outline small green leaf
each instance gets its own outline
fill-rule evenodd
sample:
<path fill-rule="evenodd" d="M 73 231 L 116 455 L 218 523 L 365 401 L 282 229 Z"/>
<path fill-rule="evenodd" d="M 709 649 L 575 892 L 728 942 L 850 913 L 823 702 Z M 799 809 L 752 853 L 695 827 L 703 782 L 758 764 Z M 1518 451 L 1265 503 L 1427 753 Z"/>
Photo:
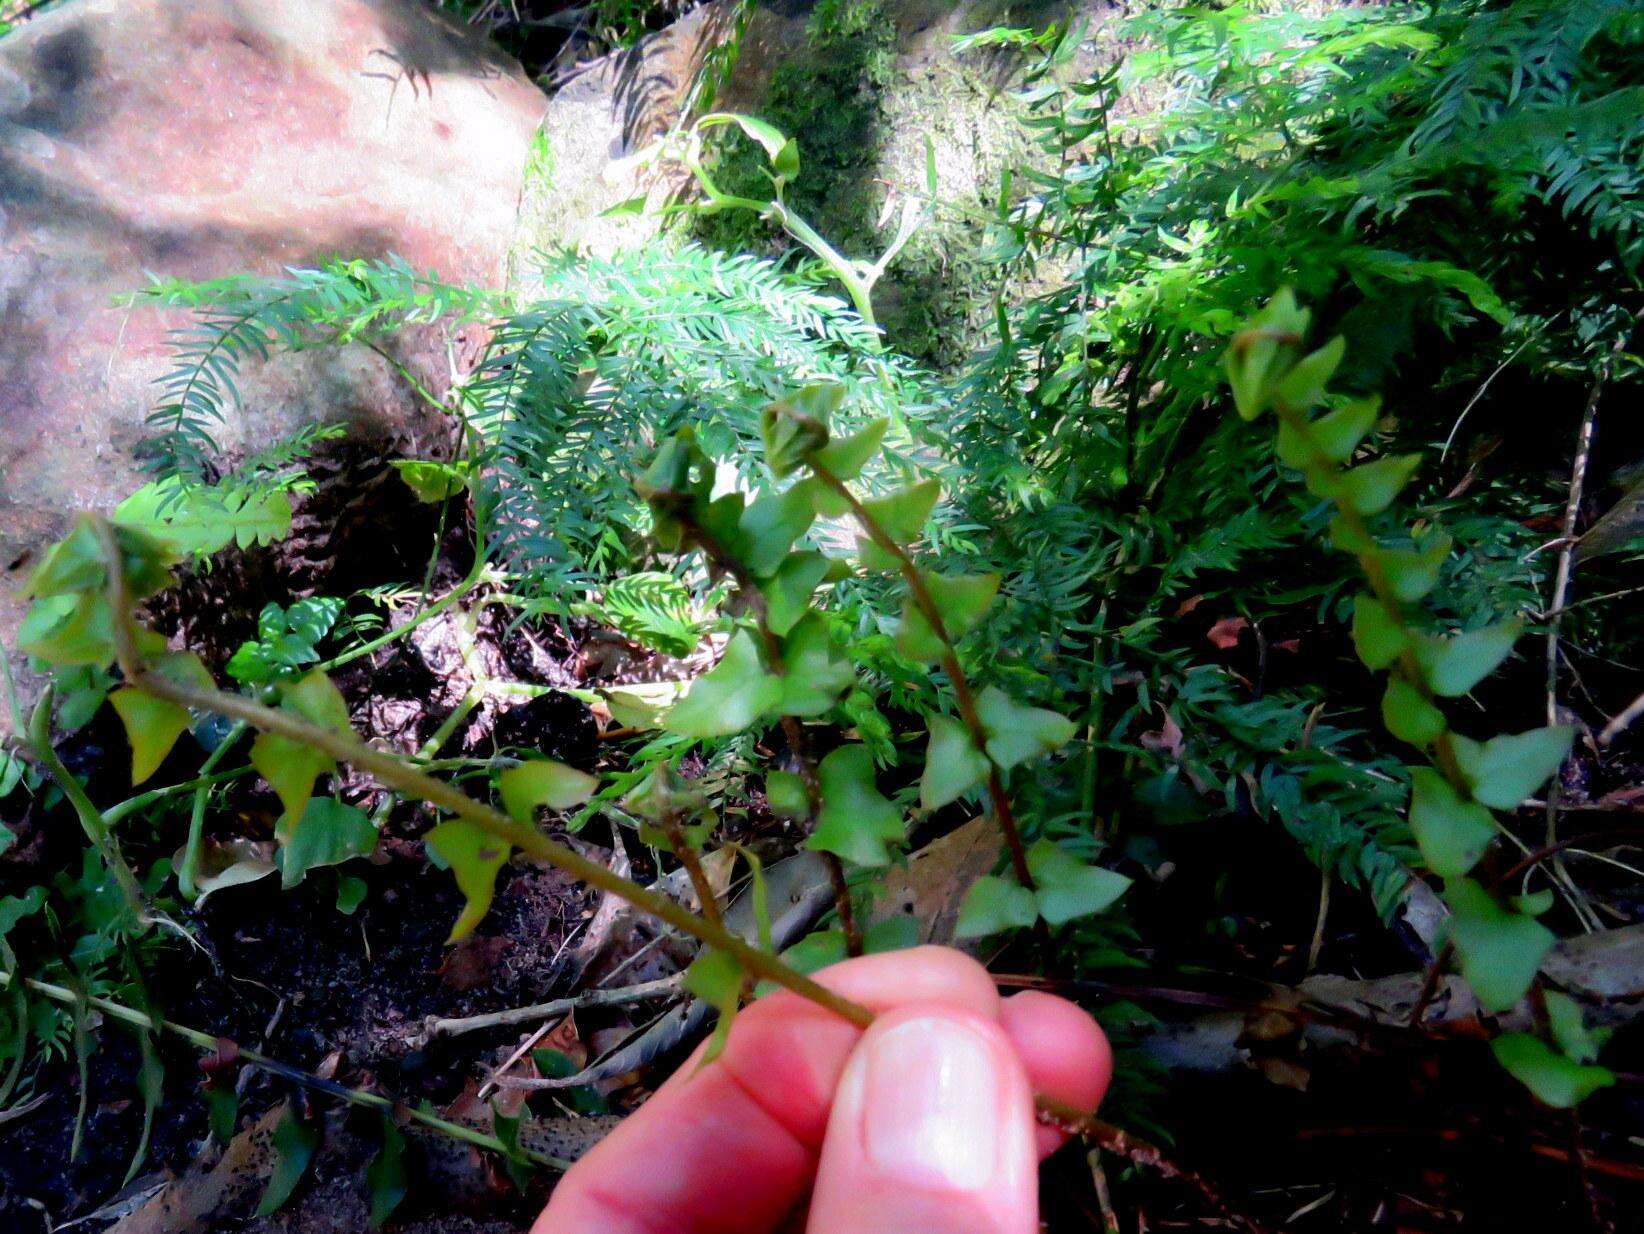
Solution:
<path fill-rule="evenodd" d="M 334 626 L 344 607 L 342 600 L 334 597 L 309 597 L 294 604 L 283 614 L 287 631 L 311 647 L 317 645 Z"/>
<path fill-rule="evenodd" d="M 306 744 L 269 733 L 262 733 L 253 741 L 249 760 L 280 798 L 285 811 L 281 825 L 287 827 L 302 816 L 318 776 L 335 770 L 335 763 L 328 755 Z M 339 692 L 322 671 L 314 670 L 305 676 L 281 687 L 281 709 L 292 712 L 308 722 L 322 728 L 343 733 L 351 732 L 346 705 Z"/>
<path fill-rule="evenodd" d="M 634 482 L 635 491 L 660 515 L 666 511 L 706 501 L 713 487 L 715 468 L 698 443 L 693 429 L 686 426 L 664 440 L 653 460 Z"/>
<path fill-rule="evenodd" d="M 499 791 L 506 810 L 517 821 L 528 824 L 534 823 L 537 809 L 541 806 L 553 811 L 570 810 L 584 803 L 598 790 L 599 781 L 596 777 L 551 759 L 536 759 L 508 768 L 499 775 Z"/>
<path fill-rule="evenodd" d="M 369 818 L 363 811 L 332 798 L 311 798 L 297 824 L 283 829 L 278 861 L 283 887 L 288 889 L 301 883 L 310 869 L 337 865 L 352 858 L 367 856 L 376 848 L 377 833 Z"/>
<path fill-rule="evenodd" d="M 778 711 L 784 715 L 805 717 L 822 715 L 831 709 L 845 691 L 855 682 L 855 671 L 851 661 L 836 650 L 827 619 L 819 613 L 810 612 L 795 626 L 783 643 L 784 675 L 782 679 L 782 696 Z"/>
<path fill-rule="evenodd" d="M 871 519 L 894 543 L 905 545 L 917 540 L 922 534 L 940 494 L 940 484 L 935 480 L 925 480 L 862 504 Z M 884 571 L 897 570 L 900 564 L 894 556 L 877 545 L 864 535 L 858 538 L 861 563 L 864 569 Z"/>
<path fill-rule="evenodd" d="M 1394 501 L 1413 475 L 1420 461 L 1417 455 L 1383 457 L 1325 478 L 1315 474 L 1309 476 L 1309 486 L 1321 496 L 1328 497 L 1361 515 L 1370 516 L 1381 513 Z"/>
<path fill-rule="evenodd" d="M 1464 877 L 1448 883 L 1443 896 L 1450 908 L 1449 935 L 1459 958 L 1462 973 L 1486 1012 L 1501 1013 L 1514 1007 L 1529 989 L 1542 960 L 1555 941 L 1555 936 L 1537 921 L 1505 909 L 1477 883 Z"/>
<path fill-rule="evenodd" d="M 1298 360 L 1274 386 L 1272 397 L 1274 405 L 1284 411 L 1307 412 L 1324 401 L 1326 394 L 1326 386 L 1338 367 L 1345 353 L 1346 339 L 1338 335 L 1321 347 Z"/>
<path fill-rule="evenodd" d="M 789 819 L 801 819 L 807 817 L 810 811 L 810 802 L 803 778 L 797 774 L 783 771 L 772 771 L 767 774 L 766 787 L 767 801 L 773 813 Z"/>
<path fill-rule="evenodd" d="M 1600 1089 L 1611 1086 L 1616 1082 L 1616 1075 L 1607 1068 L 1583 1064 L 1555 1052 L 1539 1039 L 1527 1033 L 1511 1033 L 1497 1038 L 1490 1044 L 1498 1062 L 1545 1104 L 1560 1109 L 1571 1109 Z"/>
<path fill-rule="evenodd" d="M 289 1105 L 273 1133 L 272 1142 L 275 1157 L 273 1169 L 255 1216 L 266 1217 L 276 1211 L 290 1199 L 311 1164 L 321 1140 L 320 1127 L 301 1122 Z"/>
<path fill-rule="evenodd" d="M 1425 747 L 1431 744 L 1446 730 L 1447 722 L 1443 713 L 1406 680 L 1394 675 L 1389 680 L 1381 705 L 1381 712 L 1384 725 L 1392 735 L 1414 746 Z"/>
<path fill-rule="evenodd" d="M 788 491 L 801 495 L 816 515 L 826 518 L 841 518 L 850 512 L 850 503 L 846 498 L 815 477 L 801 481 Z"/>
<path fill-rule="evenodd" d="M 797 142 L 790 137 L 771 159 L 772 176 L 780 182 L 789 182 L 798 176 L 800 169 L 800 157 Z"/>
<path fill-rule="evenodd" d="M 863 954 L 878 954 L 891 951 L 905 950 L 921 944 L 921 921 L 910 915 L 895 915 L 870 924 L 863 933 Z"/>
<path fill-rule="evenodd" d="M 103 667 L 83 665 L 73 668 L 57 668 L 53 674 L 59 700 L 57 719 L 59 728 L 66 732 L 73 732 L 87 723 L 98 713 L 115 679 Z"/>
<path fill-rule="evenodd" d="M 402 460 L 391 461 L 401 479 L 421 503 L 437 504 L 448 500 L 466 489 L 471 473 L 471 467 L 433 460 Z"/>
<path fill-rule="evenodd" d="M 29 578 L 24 594 L 32 598 L 65 595 L 102 589 L 106 581 L 106 568 L 101 541 L 91 521 L 83 517 L 78 519 L 68 534 L 51 546 Z"/>
<path fill-rule="evenodd" d="M 1497 668 L 1511 651 L 1522 631 L 1522 623 L 1514 620 L 1455 635 L 1449 638 L 1419 637 L 1412 643 L 1415 656 L 1430 689 L 1439 697 L 1457 697 L 1465 694 Z"/>
<path fill-rule="evenodd" d="M 745 544 L 745 564 L 756 576 L 766 576 L 785 564 L 790 548 L 811 526 L 816 513 L 808 491 L 800 484 L 779 492 L 764 492 L 745 507 L 739 517 L 738 527 Z"/>
<path fill-rule="evenodd" d="M 760 145 L 769 160 L 775 164 L 790 141 L 780 130 L 768 122 L 753 116 L 739 113 L 717 112 L 702 116 L 697 123 L 699 129 L 730 125 L 736 126 L 751 139 Z"/>
<path fill-rule="evenodd" d="M 188 711 L 181 706 L 152 696 L 132 687 L 122 687 L 111 694 L 108 699 L 123 723 L 131 750 L 131 782 L 134 787 L 148 779 L 162 764 L 191 722 Z"/>
<path fill-rule="evenodd" d="M 281 706 L 296 713 L 311 723 L 334 732 L 347 734 L 352 732 L 346 703 L 338 690 L 322 670 L 316 669 L 281 688 Z"/>
<path fill-rule="evenodd" d="M 268 647 L 257 640 L 247 640 L 235 651 L 224 668 L 231 679 L 248 685 L 262 685 L 273 681 L 280 670 Z"/>
<path fill-rule="evenodd" d="M 1457 760 L 1472 787 L 1474 798 L 1493 809 L 1515 809 L 1560 768 L 1576 732 L 1572 726 L 1551 726 L 1493 738 L 1482 744 L 1458 735 L 1452 737 Z"/>
<path fill-rule="evenodd" d="M 921 808 L 932 811 L 954 801 L 986 778 L 990 766 L 987 757 L 976 748 L 965 725 L 953 717 L 935 714 L 928 719 L 929 739 L 921 782 Z"/>
<path fill-rule="evenodd" d="M 1028 867 L 1035 883 L 1038 914 L 1053 926 L 1104 911 L 1118 900 L 1131 885 L 1131 879 L 1114 871 L 1084 863 L 1049 840 L 1039 840 L 1027 853 Z"/>
<path fill-rule="evenodd" d="M 1374 670 L 1384 669 L 1398 659 L 1406 645 L 1406 633 L 1380 601 L 1366 594 L 1361 594 L 1355 598 L 1352 626 L 1352 636 L 1358 656 L 1365 665 Z"/>
<path fill-rule="evenodd" d="M 340 875 L 338 879 L 335 903 L 338 912 L 346 916 L 351 916 L 358 910 L 368 891 L 368 885 L 363 879 L 350 875 Z"/>
<path fill-rule="evenodd" d="M 732 845 L 733 849 L 742 857 L 748 866 L 750 874 L 750 901 L 756 928 L 757 945 L 762 952 L 775 954 L 770 912 L 770 893 L 763 862 L 752 850 L 740 845 Z"/>
<path fill-rule="evenodd" d="M 286 612 L 279 604 L 270 602 L 259 612 L 257 639 L 263 642 L 271 643 L 282 635 L 288 632 Z"/>
<path fill-rule="evenodd" d="M 327 755 L 305 744 L 269 733 L 261 733 L 254 739 L 250 752 L 250 762 L 278 796 L 284 808 L 282 827 L 288 827 L 292 821 L 302 817 L 319 776 L 335 770 L 335 762 Z"/>
<path fill-rule="evenodd" d="M 809 610 L 810 602 L 817 588 L 830 572 L 830 561 L 816 551 L 790 554 L 770 577 L 761 582 L 760 588 L 767 600 L 767 623 L 772 632 L 780 637 L 786 635 Z"/>
<path fill-rule="evenodd" d="M 1591 1029 L 1586 1024 L 1581 1006 L 1572 998 L 1552 989 L 1544 993 L 1549 1026 L 1555 1041 L 1562 1052 L 1577 1063 L 1590 1063 L 1596 1060 L 1601 1049 L 1611 1034 L 1609 1029 Z"/>
<path fill-rule="evenodd" d="M 367 1169 L 365 1176 L 370 1198 L 369 1223 L 373 1229 L 380 1229 L 389 1219 L 408 1193 L 409 1179 L 404 1160 L 405 1138 L 391 1117 L 385 1113 L 381 1120 L 381 1148 Z"/>
<path fill-rule="evenodd" d="M 1497 833 L 1493 818 L 1487 809 L 1476 802 L 1463 799 L 1437 771 L 1423 767 L 1412 771 L 1412 793 L 1409 817 L 1410 827 L 1427 867 L 1445 879 L 1452 879 L 1465 874 L 1475 866 Z"/>
<path fill-rule="evenodd" d="M 1378 549 L 1376 553 L 1381 567 L 1397 599 L 1406 603 L 1414 603 L 1425 597 L 1436 584 L 1453 543 L 1449 535 L 1435 534 L 1419 549 Z"/>
<path fill-rule="evenodd" d="M 1544 889 L 1533 893 L 1512 895 L 1508 897 L 1508 902 L 1515 911 L 1530 917 L 1540 917 L 1550 910 L 1554 902 L 1554 892 L 1550 889 Z"/>
<path fill-rule="evenodd" d="M 884 866 L 891 860 L 887 844 L 906 840 L 904 820 L 895 805 L 877 790 L 872 758 L 865 744 L 850 744 L 835 750 L 819 762 L 818 773 L 821 802 L 816 826 L 807 842 L 807 847 L 830 852 L 863 866 Z"/>
<path fill-rule="evenodd" d="M 1380 399 L 1375 397 L 1354 400 L 1314 420 L 1309 427 L 1309 434 L 1315 447 L 1326 457 L 1335 462 L 1345 463 L 1363 439 L 1373 427 L 1380 412 Z"/>
<path fill-rule="evenodd" d="M 1000 575 L 945 576 L 920 573 L 949 639 L 956 645 L 983 617 L 997 594 L 1001 580 Z M 910 595 L 904 601 L 901 620 L 896 636 L 898 649 L 912 660 L 929 662 L 940 658 L 947 646 L 937 634 Z"/>
<path fill-rule="evenodd" d="M 719 1011 L 719 1019 L 702 1061 L 711 1062 L 723 1049 L 733 1020 L 739 1008 L 744 981 L 742 966 L 731 955 L 711 949 L 704 949 L 687 969 L 683 979 L 684 988 L 694 995 L 705 1000 Z"/>
<path fill-rule="evenodd" d="M 840 480 L 853 480 L 880 448 L 890 423 L 889 418 L 878 418 L 850 437 L 833 440 L 814 454 L 814 462 Z"/>
<path fill-rule="evenodd" d="M 200 1090 L 207 1108 L 209 1133 L 218 1144 L 225 1146 L 232 1140 L 237 1122 L 239 1106 L 238 1097 L 233 1082 L 222 1082 L 221 1077 L 218 1082 L 208 1083 Z"/>
<path fill-rule="evenodd" d="M 425 837 L 427 843 L 450 867 L 467 902 L 446 940 L 447 944 L 454 943 L 467 935 L 487 913 L 494 896 L 496 876 L 510 856 L 511 848 L 474 824 L 463 819 L 453 819 L 438 824 Z"/>
<path fill-rule="evenodd" d="M 619 218 L 640 216 L 645 213 L 648 202 L 648 194 L 642 193 L 624 200 L 603 210 L 595 218 Z"/>
<path fill-rule="evenodd" d="M 813 932 L 782 952 L 782 959 L 791 967 L 808 976 L 847 957 L 847 941 L 843 932 L 836 929 Z M 761 996 L 777 988 L 773 983 L 761 982 L 755 993 Z"/>
<path fill-rule="evenodd" d="M 1329 521 L 1329 539 L 1331 546 L 1345 553 L 1364 555 L 1379 551 L 1378 545 L 1363 526 L 1356 520 L 1350 520 L 1338 511 Z"/>
<path fill-rule="evenodd" d="M 1306 332 L 1309 316 L 1308 310 L 1299 308 L 1290 289 L 1284 287 L 1235 335 L 1223 360 L 1238 412 L 1244 420 L 1253 420 L 1267 409 L 1271 396 L 1270 375 L 1287 372 Z"/>
<path fill-rule="evenodd" d="M 1031 926 L 1039 914 L 1034 893 L 1011 880 L 995 876 L 984 876 L 971 885 L 962 902 L 954 934 L 959 938 L 977 938 Z"/>
<path fill-rule="evenodd" d="M 18 628 L 17 641 L 20 650 L 53 665 L 64 666 L 87 665 L 106 666 L 115 658 L 112 637 L 112 614 L 105 596 L 100 592 L 47 596 L 34 601 Z"/>
<path fill-rule="evenodd" d="M 712 670 L 695 681 L 686 697 L 673 707 L 665 718 L 664 727 L 670 731 L 691 737 L 709 737 L 729 735 L 746 729 L 779 705 L 783 695 L 782 679 L 766 672 L 753 639 L 744 629 L 732 635 L 719 662 Z"/>
<path fill-rule="evenodd" d="M 502 1165 L 516 1189 L 523 1192 L 529 1185 L 536 1167 L 522 1149 L 520 1132 L 528 1113 L 523 1107 L 517 1115 L 507 1115 L 501 1110 L 494 1099 L 491 1104 L 493 1130 L 504 1149 Z"/>
<path fill-rule="evenodd" d="M 1074 722 L 1056 712 L 1017 703 L 995 686 L 982 690 L 977 702 L 977 713 L 987 737 L 986 754 L 1003 770 L 1053 752 L 1070 741 L 1076 730 Z"/>
<path fill-rule="evenodd" d="M 0 897 L 0 940 L 3 940 L 20 921 L 40 911 L 45 902 L 46 888 L 36 883 L 20 896 L 8 896 Z"/>
<path fill-rule="evenodd" d="M 828 423 L 843 401 L 844 387 L 836 383 L 816 383 L 768 405 L 762 414 L 761 423 L 767 464 L 777 477 L 786 476 L 810 461 L 813 454 L 829 443 Z"/>

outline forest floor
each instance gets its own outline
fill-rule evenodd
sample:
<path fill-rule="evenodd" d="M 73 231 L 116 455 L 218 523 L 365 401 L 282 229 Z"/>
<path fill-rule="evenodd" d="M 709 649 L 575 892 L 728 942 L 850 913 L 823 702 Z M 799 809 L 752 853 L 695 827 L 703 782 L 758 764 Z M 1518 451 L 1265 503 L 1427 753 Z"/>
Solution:
<path fill-rule="evenodd" d="M 1547 1112 L 1493 1064 L 1464 1020 L 1447 1033 L 1386 1024 L 1320 1041 L 1302 1030 L 1322 1013 L 1297 989 L 1322 974 L 1361 984 L 1423 970 L 1424 944 L 1406 928 L 1387 929 L 1361 896 L 1339 893 L 1321 906 L 1319 875 L 1287 837 L 1252 817 L 1184 831 L 1131 903 L 1140 940 L 1128 966 L 1066 974 L 1031 944 L 984 956 L 1005 985 L 1048 985 L 1107 1012 L 1120 1048 L 1122 1102 L 1172 1159 L 1210 1178 L 1233 1214 L 1148 1165 L 1069 1148 L 1045 1168 L 1045 1216 L 1052 1230 L 1118 1228 L 1115 1203 L 1154 1229 L 1402 1230 L 1582 1228 L 1595 1209 L 1632 1230 L 1644 1171 L 1629 1163 L 1644 1138 L 1644 1103 L 1631 1085 L 1600 1094 L 1576 1117 Z M 680 998 L 671 988 L 635 1001 L 452 1034 L 430 1031 L 431 1023 L 656 982 L 680 971 L 690 950 L 544 866 L 519 858 L 505 869 L 491 915 L 455 949 L 444 944 L 462 897 L 417 841 L 429 818 L 404 805 L 393 808 L 375 854 L 347 867 L 366 887 L 357 909 L 338 910 L 339 879 L 322 869 L 284 893 L 273 876 L 219 889 L 179 919 L 190 941 L 169 943 L 149 974 L 151 997 L 168 1018 L 347 1086 L 371 1090 L 489 1130 L 492 1100 L 517 1113 L 524 1093 L 480 1091 L 485 1079 L 580 1067 L 640 1033 Z M 272 1165 L 272 1117 L 309 1092 L 249 1067 L 238 1071 L 241 1129 L 224 1154 L 207 1147 L 208 1113 L 195 1088 L 215 1061 L 174 1040 L 165 1047 L 167 1085 L 143 1171 L 121 1186 L 142 1122 L 136 1039 L 105 1026 L 88 1061 L 83 1145 L 71 1155 L 79 1112 L 72 1054 L 37 1078 L 40 1100 L 10 1122 L 0 1163 L 0 1212 L 11 1230 L 108 1229 L 120 1234 L 181 1234 L 192 1229 L 329 1234 L 365 1229 L 378 1114 L 328 1103 L 325 1145 L 292 1202 L 271 1216 L 252 1215 Z M 535 620 L 510 628 L 500 620 L 479 625 L 481 656 L 519 682 L 551 689 L 535 699 L 480 708 L 451 737 L 444 754 L 524 745 L 591 770 L 632 737 L 556 685 L 642 680 L 669 668 L 654 655 L 588 623 Z M 416 1234 L 498 1234 L 526 1228 L 552 1182 L 548 1171 L 516 1183 L 490 1154 L 431 1134 L 413 1138 L 416 1183 L 393 1228 Z M 402 748 L 426 740 L 445 717 L 434 678 L 455 652 L 436 621 L 336 675 L 361 732 Z M 584 1088 L 534 1093 L 529 1104 L 549 1148 L 572 1156 L 647 1095 L 696 1039 L 677 1038 L 643 1067 Z M 60 812 L 24 816 L 17 845 L 0 862 L 0 892 L 50 878 L 79 851 Z M 241 855 L 269 844 L 278 803 L 250 780 L 211 824 L 212 851 Z M 99 792 L 117 797 L 126 753 L 108 712 L 66 741 L 61 754 Z M 650 856 L 596 823 L 572 840 L 597 859 L 654 879 Z M 787 825 L 754 807 L 737 827 L 769 863 L 795 849 Z M 940 918 L 963 891 L 933 864 L 911 894 L 922 919 Z M 1619 1071 L 1644 1070 L 1644 1027 L 1630 1027 L 1605 1055 Z M 1195 1056 L 1213 1038 L 1237 1043 L 1232 1066 Z M 436 592 L 466 568 L 460 542 L 436 572 Z M 379 790 L 345 780 L 339 794 L 370 810 Z M 132 834 L 127 851 L 138 867 L 163 854 Z M 939 833 L 922 852 L 944 861 Z"/>

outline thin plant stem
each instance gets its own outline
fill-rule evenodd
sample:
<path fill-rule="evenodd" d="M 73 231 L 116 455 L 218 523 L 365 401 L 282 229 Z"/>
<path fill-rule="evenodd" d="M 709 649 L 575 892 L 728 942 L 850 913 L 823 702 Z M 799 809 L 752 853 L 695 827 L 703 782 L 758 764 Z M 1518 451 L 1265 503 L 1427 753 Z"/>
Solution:
<path fill-rule="evenodd" d="M 196 788 L 191 806 L 190 819 L 182 864 L 178 870 L 179 889 L 184 897 L 192 901 L 196 899 L 198 870 L 203 843 L 204 820 L 212 786 L 216 778 L 210 776 L 216 765 L 250 728 L 241 720 L 234 725 L 201 766 L 201 780 Z"/>
<path fill-rule="evenodd" d="M 939 660 L 953 687 L 960 716 L 976 749 L 986 754 L 988 738 L 981 721 L 972 687 L 960 664 L 943 618 L 920 572 L 905 548 L 891 537 L 844 482 L 826 468 L 812 462 L 811 467 L 817 478 L 845 501 L 855 519 L 876 546 L 895 558 L 912 600 L 944 648 Z M 1000 825 L 1018 884 L 1032 891 L 1036 885 L 1028 866 L 1025 846 L 997 764 L 988 756 L 987 788 L 994 816 Z"/>
<path fill-rule="evenodd" d="M 120 851 L 117 842 L 81 783 L 61 762 L 50 740 L 50 720 L 54 695 L 51 687 L 47 687 L 30 717 L 28 739 L 33 753 L 64 794 L 92 845 L 98 851 L 132 914 L 134 922 L 143 923 L 151 917 L 146 899 L 136 878 Z"/>
<path fill-rule="evenodd" d="M 712 564 L 732 579 L 747 603 L 763 648 L 769 671 L 780 676 L 785 674 L 779 639 L 770 625 L 768 600 L 751 574 L 707 529 L 682 517 L 687 533 Z M 780 723 L 805 789 L 808 815 L 804 822 L 808 834 L 816 826 L 820 804 L 820 790 L 815 759 L 798 717 L 783 715 Z M 864 941 L 860 924 L 857 920 L 842 860 L 837 854 L 825 850 L 821 853 L 834 892 L 835 908 L 846 943 L 847 954 L 854 957 L 863 953 Z"/>
<path fill-rule="evenodd" d="M 714 926 L 722 928 L 723 924 L 716 894 L 702 864 L 699 853 L 690 840 L 676 812 L 667 812 L 658 823 L 669 840 L 670 845 L 684 867 L 697 897 L 702 915 Z"/>

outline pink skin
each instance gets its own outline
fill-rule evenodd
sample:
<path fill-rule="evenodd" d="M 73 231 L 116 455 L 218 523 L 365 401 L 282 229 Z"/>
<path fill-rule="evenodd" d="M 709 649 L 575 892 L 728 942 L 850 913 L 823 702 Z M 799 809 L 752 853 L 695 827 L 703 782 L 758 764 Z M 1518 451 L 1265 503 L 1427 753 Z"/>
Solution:
<path fill-rule="evenodd" d="M 809 1203 L 812 1234 L 876 1234 L 912 1230 L 932 1234 L 1030 1234 L 1037 1229 L 1036 1161 L 1055 1149 L 1064 1137 L 1033 1120 L 1033 1093 L 1094 1111 L 1111 1078 L 1111 1050 L 1096 1023 L 1076 1005 L 1047 994 L 1028 991 L 1002 1001 L 983 967 L 957 951 L 928 947 L 849 960 L 815 975 L 824 985 L 883 1014 L 866 1033 L 786 991 L 761 999 L 739 1014 L 721 1057 L 703 1067 L 689 1060 L 644 1106 L 565 1175 L 531 1234 L 775 1234 Z"/>

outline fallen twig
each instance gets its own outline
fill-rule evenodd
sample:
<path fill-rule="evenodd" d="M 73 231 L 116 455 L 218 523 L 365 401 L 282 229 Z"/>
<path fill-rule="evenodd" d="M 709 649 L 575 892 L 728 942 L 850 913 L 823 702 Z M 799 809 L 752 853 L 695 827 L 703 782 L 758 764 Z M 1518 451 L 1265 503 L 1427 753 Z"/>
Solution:
<path fill-rule="evenodd" d="M 1640 694 L 1633 702 L 1609 721 L 1601 731 L 1597 739 L 1600 746 L 1606 746 L 1642 716 L 1644 716 L 1644 694 Z"/>
<path fill-rule="evenodd" d="M 674 975 L 631 986 L 608 989 L 591 989 L 579 994 L 532 1005 L 470 1016 L 446 1018 L 430 1017 L 427 1023 L 427 1037 L 450 1036 L 491 1028 L 536 1022 L 585 1008 L 624 1005 L 672 995 L 679 991 L 682 974 Z"/>

